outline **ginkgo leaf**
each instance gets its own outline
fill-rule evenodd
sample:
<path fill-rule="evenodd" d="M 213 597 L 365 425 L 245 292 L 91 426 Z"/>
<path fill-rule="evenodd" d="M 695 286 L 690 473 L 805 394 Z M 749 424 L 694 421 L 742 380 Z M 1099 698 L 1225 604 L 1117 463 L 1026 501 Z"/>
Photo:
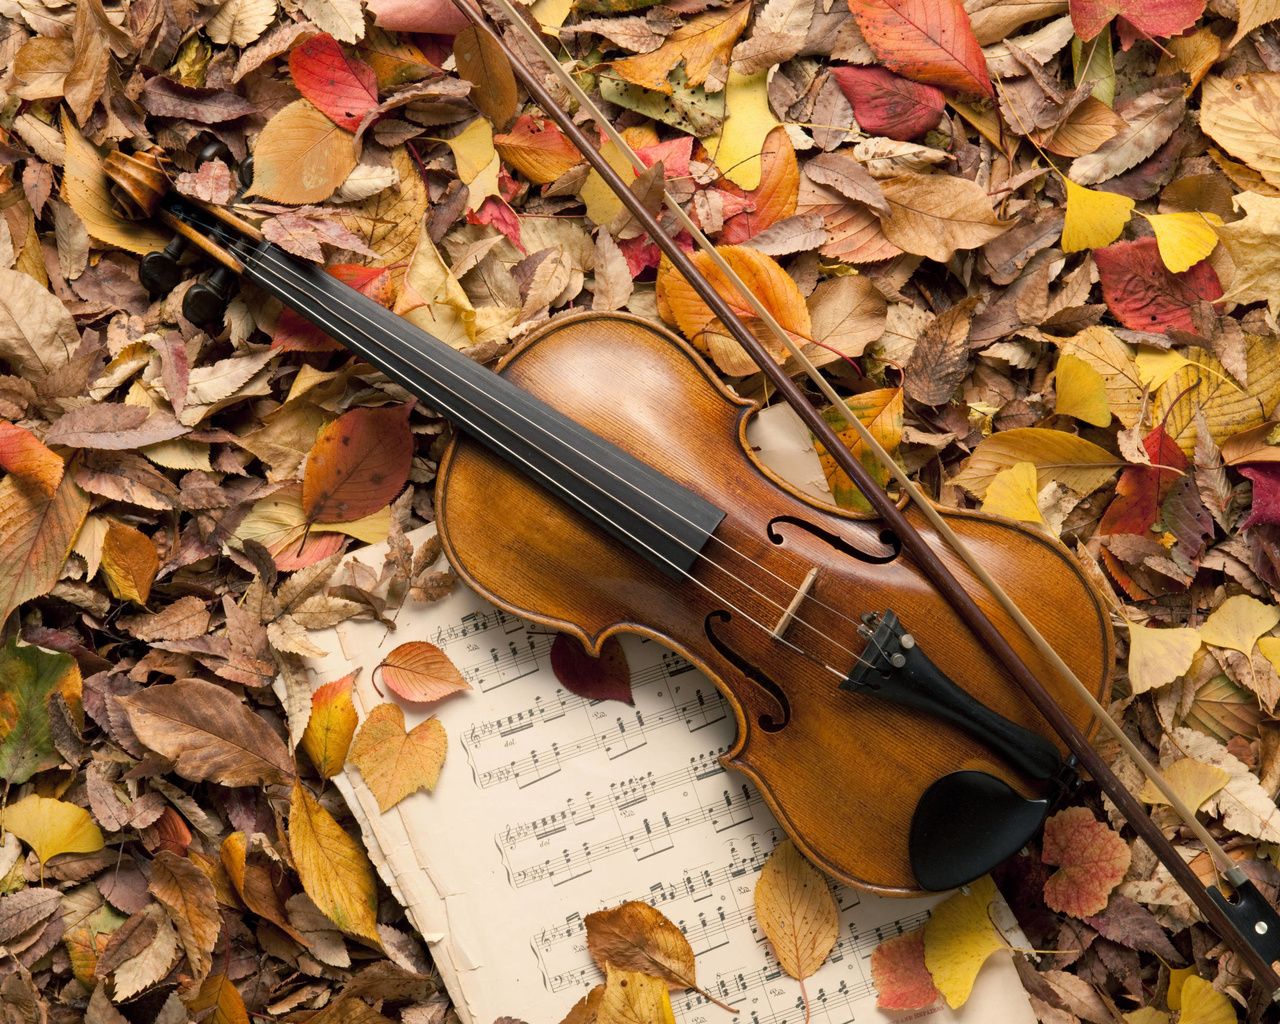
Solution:
<path fill-rule="evenodd" d="M 1236 1024 L 1238 1016 L 1234 1006 L 1228 997 L 1215 989 L 1210 982 L 1193 974 L 1185 979 L 1181 991 L 1181 1009 L 1178 1024 Z"/>
<path fill-rule="evenodd" d="M 826 959 L 838 938 L 839 914 L 825 877 L 805 859 L 791 839 L 786 839 L 777 845 L 767 860 L 755 885 L 755 906 L 758 923 L 773 945 L 780 964 L 787 973 L 801 982 L 802 997 L 807 1001 L 803 981 L 814 974 Z"/>
<path fill-rule="evenodd" d="M 1160 772 L 1166 782 L 1183 803 L 1194 812 L 1211 796 L 1223 787 L 1231 777 L 1222 768 L 1204 763 L 1193 758 L 1182 758 Z M 1138 797 L 1149 804 L 1165 804 L 1169 802 L 1152 781 L 1146 780 Z"/>
<path fill-rule="evenodd" d="M 666 75 L 683 60 L 688 83 L 693 86 L 706 84 L 707 92 L 718 92 L 726 83 L 730 53 L 734 43 L 745 27 L 749 18 L 751 5 L 746 2 L 732 6 L 704 12 L 685 21 L 657 48 L 647 53 L 613 62 L 612 69 L 617 75 L 634 84 L 670 95 L 673 91 Z"/>
<path fill-rule="evenodd" d="M 353 408 L 322 428 L 304 466 L 302 503 L 309 522 L 351 522 L 369 515 L 391 502 L 404 487 L 412 461 L 414 444 L 408 421 L 413 402 L 402 405 Z"/>
<path fill-rule="evenodd" d="M 321 686 L 313 693 L 311 711 L 301 739 L 301 744 L 322 778 L 331 778 L 342 770 L 357 724 L 357 715 L 351 695 L 354 672 L 339 679 Z"/>
<path fill-rule="evenodd" d="M 872 952 L 870 960 L 871 979 L 877 993 L 877 1006 L 883 1009 L 894 1010 L 920 1009 L 932 1005 L 940 994 L 933 981 L 925 961 L 925 931 L 922 927 L 881 942 Z"/>
<path fill-rule="evenodd" d="M 1192 365 L 1189 360 L 1176 351 L 1154 349 L 1143 346 L 1136 355 L 1135 361 L 1140 381 L 1152 391 L 1158 390 L 1168 378 L 1184 366 Z"/>
<path fill-rule="evenodd" d="M 1132 692 L 1138 694 L 1167 685 L 1185 673 L 1189 668 L 1202 642 L 1200 630 L 1186 627 L 1162 628 L 1158 629 L 1129 623 L 1130 649 L 1128 671 Z"/>
<path fill-rule="evenodd" d="M 1062 178 L 1066 193 L 1066 213 L 1061 238 L 1061 247 L 1065 253 L 1108 246 L 1117 240 L 1131 217 L 1135 202 L 1132 198 L 1115 193 L 1098 191 L 1079 185 L 1067 178 Z"/>
<path fill-rule="evenodd" d="M 491 123 L 484 118 L 476 118 L 458 135 L 446 141 L 454 156 L 458 174 L 464 184 L 471 184 L 492 161 L 496 154 Z"/>
<path fill-rule="evenodd" d="M 722 372 L 740 376 L 758 371 L 755 365 L 685 279 L 664 259 L 658 270 L 657 288 L 660 312 L 666 320 L 675 322 L 682 332 L 700 351 L 708 352 Z M 716 249 L 794 340 L 802 343 L 811 340 L 812 324 L 807 306 L 795 282 L 771 257 L 741 246 L 721 246 Z M 703 252 L 691 255 L 692 262 L 739 316 L 754 320 L 754 312 L 746 300 Z M 780 363 L 784 354 L 771 332 L 761 326 L 755 333 Z"/>
<path fill-rule="evenodd" d="M 319 909 L 343 931 L 360 938 L 380 949 L 381 943 L 376 930 L 377 893 L 373 868 L 362 844 L 352 839 L 299 781 L 295 780 L 290 801 L 288 839 L 298 875 L 305 890 Z"/>
<path fill-rule="evenodd" d="M 1008 948 L 991 922 L 989 906 L 1000 897 L 991 876 L 984 876 L 968 884 L 967 891 L 958 891 L 935 907 L 924 927 L 925 962 L 935 985 L 950 1007 L 954 1009 L 966 1003 L 979 972 L 991 954 Z"/>
<path fill-rule="evenodd" d="M 325 200 L 341 185 L 357 164 L 353 143 L 353 134 L 339 127 L 324 113 L 307 100 L 301 99 L 286 106 L 270 119 L 259 136 L 254 151 L 254 177 L 249 192 L 266 199 L 295 204 L 313 203 Z"/>
<path fill-rule="evenodd" d="M 988 487 L 982 505 L 983 512 L 1018 520 L 1046 525 L 1037 502 L 1037 473 L 1035 465 L 1029 462 L 1020 462 L 997 473 Z"/>
<path fill-rule="evenodd" d="M 1144 390 L 1132 349 L 1104 327 L 1094 326 L 1086 329 L 1061 343 L 1063 350 L 1086 361 L 1102 376 L 1110 410 L 1126 427 L 1132 427 L 1138 423 L 1143 411 Z"/>
<path fill-rule="evenodd" d="M 892 70 L 911 80 L 928 83 L 971 95 L 995 97 L 983 54 L 961 0 L 849 0 L 849 6 L 864 37 L 879 61 Z"/>
<path fill-rule="evenodd" d="M 595 1024 L 676 1024 L 666 982 L 660 978 L 638 972 L 629 971 L 607 964 L 605 988 L 596 1011 Z"/>
<path fill-rule="evenodd" d="M 1096 914 L 1105 908 L 1110 894 L 1128 869 L 1131 857 L 1129 847 L 1117 833 L 1097 820 L 1087 807 L 1070 807 L 1049 818 L 1044 827 L 1041 858 L 1044 863 L 1060 867 L 1044 884 L 1045 903 L 1053 910 L 1081 918 Z"/>
<path fill-rule="evenodd" d="M 750 191 L 759 187 L 762 179 L 762 155 L 767 136 L 781 124 L 771 111 L 768 98 L 768 82 L 769 68 L 748 76 L 731 70 L 725 90 L 725 118 L 721 131 L 702 140 L 704 145 L 725 177 L 743 189 Z"/>
<path fill-rule="evenodd" d="M 412 641 L 398 646 L 388 653 L 376 669 L 384 683 L 397 694 L 407 700 L 419 702 L 434 702 L 461 690 L 470 690 L 471 686 L 441 649 L 426 641 Z"/>
<path fill-rule="evenodd" d="M 1170 1024 L 1169 1014 L 1154 1007 L 1149 1006 L 1122 1015 L 1126 1024 Z"/>
<path fill-rule="evenodd" d="M 1145 215 L 1156 237 L 1160 255 L 1166 267 L 1173 273 L 1182 273 L 1209 256 L 1219 241 L 1215 227 L 1221 227 L 1223 222 L 1216 214 L 1196 212 Z"/>
<path fill-rule="evenodd" d="M 965 467 L 952 481 L 981 498 L 998 472 L 1021 462 L 1031 462 L 1038 467 L 1038 489 L 1056 481 L 1082 494 L 1089 494 L 1108 480 L 1120 466 L 1113 454 L 1078 436 L 1061 431 L 1030 427 L 999 432 L 981 442 L 974 451 Z"/>
<path fill-rule="evenodd" d="M 1104 380 L 1101 374 L 1089 363 L 1069 353 L 1064 353 L 1059 358 L 1056 368 L 1056 413 L 1070 416 L 1098 427 L 1110 426 L 1111 418 Z"/>
<path fill-rule="evenodd" d="M 384 812 L 418 789 L 434 790 L 447 750 L 447 738 L 443 724 L 436 717 L 428 718 L 406 734 L 404 712 L 398 705 L 383 702 L 370 711 L 351 745 L 348 758 L 358 769 Z"/>
<path fill-rule="evenodd" d="M 1280 608 L 1264 603 L 1249 595 L 1236 595 L 1226 599 L 1206 620 L 1200 628 L 1200 636 L 1203 642 L 1215 646 L 1237 650 L 1246 655 L 1250 655 L 1259 638 L 1280 623 Z"/>
<path fill-rule="evenodd" d="M 86 810 L 72 803 L 32 794 L 0 810 L 0 827 L 12 832 L 30 846 L 42 865 L 53 856 L 64 853 L 92 853 L 104 848 L 105 842 L 100 830 Z"/>

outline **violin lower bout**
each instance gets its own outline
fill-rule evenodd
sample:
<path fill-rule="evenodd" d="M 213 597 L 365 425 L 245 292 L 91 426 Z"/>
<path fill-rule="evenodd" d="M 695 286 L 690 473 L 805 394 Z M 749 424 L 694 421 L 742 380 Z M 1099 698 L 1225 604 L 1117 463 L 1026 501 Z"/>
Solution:
<path fill-rule="evenodd" d="M 576 635 L 594 652 L 613 633 L 630 632 L 654 638 L 696 664 L 725 695 L 737 718 L 738 740 L 722 761 L 750 776 L 785 829 L 818 866 L 848 883 L 887 895 L 915 895 L 921 891 L 908 864 L 907 837 L 913 810 L 928 786 L 951 771 L 975 768 L 1003 779 L 1025 796 L 1042 796 L 1038 788 L 966 733 L 940 720 L 839 687 L 865 645 L 856 632 L 861 613 L 894 610 L 931 660 L 969 693 L 1009 719 L 1060 743 L 1004 670 L 995 663 L 904 554 L 878 565 L 857 556 L 892 554 L 878 538 L 880 525 L 808 500 L 759 465 L 745 443 L 745 423 L 755 407 L 726 391 L 683 340 L 632 317 L 586 315 L 557 321 L 513 352 L 500 371 L 520 386 L 717 505 L 727 513 L 687 580 L 676 582 L 465 436 L 451 444 L 438 473 L 438 523 L 447 556 L 469 586 L 503 609 Z M 951 523 L 1100 700 L 1108 691 L 1113 643 L 1105 608 L 1061 547 L 1013 523 L 971 513 L 953 513 Z M 1080 727 L 1089 730 L 1090 713 L 1051 671 L 954 555 L 913 515 L 918 527 Z M 817 573 L 780 638 L 772 632 L 813 568 Z"/>

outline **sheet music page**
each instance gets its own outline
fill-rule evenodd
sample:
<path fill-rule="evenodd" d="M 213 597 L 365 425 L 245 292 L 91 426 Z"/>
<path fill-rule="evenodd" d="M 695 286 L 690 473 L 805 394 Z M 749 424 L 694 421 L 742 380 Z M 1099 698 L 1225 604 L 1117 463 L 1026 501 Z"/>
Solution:
<path fill-rule="evenodd" d="M 405 603 L 393 633 L 377 622 L 351 620 L 311 638 L 331 656 L 308 662 L 311 689 L 359 668 L 352 695 L 361 720 L 382 700 L 370 682 L 374 667 L 394 646 L 427 639 L 444 650 L 474 688 L 431 707 L 403 702 L 408 729 L 435 713 L 448 730 L 448 754 L 435 793 L 415 793 L 384 814 L 352 765 L 335 780 L 359 820 L 374 863 L 425 938 L 464 1023 L 486 1024 L 506 1015 L 534 1024 L 555 1024 L 602 976 L 586 950 L 584 916 L 633 898 L 650 902 L 681 928 L 694 948 L 699 984 L 739 1010 L 735 1016 L 690 991 L 671 995 L 680 1024 L 801 1024 L 800 984 L 782 972 L 754 917 L 753 894 L 759 870 L 783 832 L 747 778 L 718 764 L 736 735 L 733 714 L 708 678 L 655 642 L 624 636 L 636 704 L 588 701 L 562 688 L 548 665 L 553 633 L 494 608 L 461 586 L 451 596 L 431 604 Z M 886 900 L 833 883 L 841 913 L 840 938 L 827 963 L 806 983 L 816 1024 L 901 1020 L 1033 1024 L 1035 1019 L 1008 954 L 996 954 L 983 970 L 969 1002 L 957 1012 L 939 1002 L 927 1010 L 892 1013 L 876 1009 L 869 968 L 870 952 L 882 939 L 919 926 L 938 899 Z M 296 739 L 307 721 L 311 693 L 287 694 L 278 680 Z M 356 557 L 378 568 L 383 547 L 359 550 Z M 428 527 L 409 536 L 415 546 L 431 534 Z"/>

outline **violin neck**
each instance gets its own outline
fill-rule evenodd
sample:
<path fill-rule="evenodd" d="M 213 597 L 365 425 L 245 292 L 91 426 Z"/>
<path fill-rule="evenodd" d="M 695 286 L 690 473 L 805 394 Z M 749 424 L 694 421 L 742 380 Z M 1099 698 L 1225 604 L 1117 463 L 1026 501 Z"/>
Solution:
<path fill-rule="evenodd" d="M 674 579 L 684 579 L 725 512 L 394 313 L 310 263 L 300 261 L 269 241 L 251 241 L 239 236 L 205 212 L 171 195 L 165 206 L 235 255 L 243 263 L 243 276 L 290 307 L 403 386 L 472 437 Z"/>

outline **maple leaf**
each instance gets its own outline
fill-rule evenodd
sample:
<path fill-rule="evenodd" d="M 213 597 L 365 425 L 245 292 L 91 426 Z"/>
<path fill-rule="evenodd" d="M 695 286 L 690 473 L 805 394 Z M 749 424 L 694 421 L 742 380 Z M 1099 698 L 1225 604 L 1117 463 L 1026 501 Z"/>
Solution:
<path fill-rule="evenodd" d="M 438 780 L 447 747 L 447 737 L 442 723 L 435 717 L 428 718 L 406 734 L 404 712 L 398 705 L 383 702 L 370 711 L 351 745 L 348 758 L 357 767 L 383 812 L 419 789 L 433 790 Z"/>
<path fill-rule="evenodd" d="M 1088 808 L 1074 806 L 1052 816 L 1045 822 L 1041 857 L 1043 863 L 1060 866 L 1044 885 L 1045 903 L 1054 910 L 1077 917 L 1087 917 L 1105 909 L 1109 895 L 1127 871 L 1131 855 L 1128 845 L 1111 829 L 1096 820 Z"/>

